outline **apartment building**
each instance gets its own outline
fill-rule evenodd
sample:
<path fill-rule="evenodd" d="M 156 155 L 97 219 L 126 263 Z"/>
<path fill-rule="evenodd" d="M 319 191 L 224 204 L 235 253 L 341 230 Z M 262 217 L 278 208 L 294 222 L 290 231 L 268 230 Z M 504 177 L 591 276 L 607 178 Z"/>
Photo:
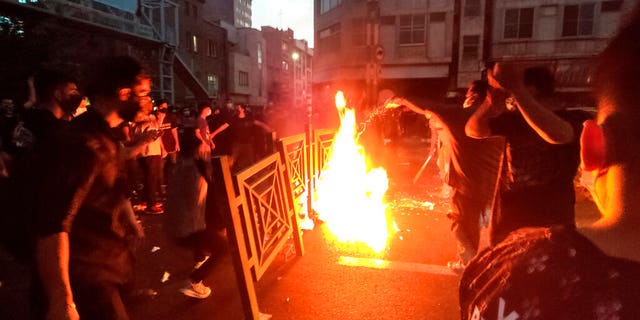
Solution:
<path fill-rule="evenodd" d="M 471 81 L 479 78 L 486 61 L 526 61 L 545 64 L 554 70 L 558 92 L 588 92 L 593 58 L 602 51 L 625 17 L 632 9 L 635 4 L 634 0 L 607 0 L 603 1 L 585 0 L 530 0 L 526 1 L 512 0 L 462 0 L 459 65 L 457 85 L 462 88 Z"/>
<path fill-rule="evenodd" d="M 605 46 L 626 15 L 636 3 L 631 0 L 370 0 L 316 0 L 314 4 L 315 49 L 313 82 L 315 98 L 330 101 L 329 95 L 338 90 L 352 92 L 353 99 L 369 107 L 376 104 L 378 92 L 386 88 L 423 104 L 444 102 L 446 97 L 459 97 L 470 81 L 480 79 L 483 68 L 491 61 L 526 61 L 547 64 L 554 70 L 559 92 L 578 93 L 589 91 L 589 75 L 593 59 Z M 359 100 L 358 95 L 367 97 Z"/>

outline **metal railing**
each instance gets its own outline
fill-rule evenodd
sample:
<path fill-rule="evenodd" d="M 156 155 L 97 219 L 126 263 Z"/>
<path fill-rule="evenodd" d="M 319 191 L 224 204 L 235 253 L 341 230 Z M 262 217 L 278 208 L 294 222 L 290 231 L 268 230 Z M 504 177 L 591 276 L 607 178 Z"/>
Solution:
<path fill-rule="evenodd" d="M 312 207 L 306 207 L 307 212 L 302 212 L 302 204 L 306 202 L 311 203 L 310 198 L 314 193 L 313 189 L 324 165 L 328 159 L 335 134 L 335 129 L 323 129 L 279 139 L 275 144 L 278 150 L 246 169 L 233 175 L 228 156 L 214 158 L 214 179 L 224 182 L 227 202 L 227 235 L 232 247 L 231 252 L 245 318 L 250 319 L 259 319 L 260 315 L 254 282 L 258 282 L 278 255 L 284 251 L 292 240 L 297 257 L 305 254 L 299 222 L 304 214 L 311 215 Z"/>

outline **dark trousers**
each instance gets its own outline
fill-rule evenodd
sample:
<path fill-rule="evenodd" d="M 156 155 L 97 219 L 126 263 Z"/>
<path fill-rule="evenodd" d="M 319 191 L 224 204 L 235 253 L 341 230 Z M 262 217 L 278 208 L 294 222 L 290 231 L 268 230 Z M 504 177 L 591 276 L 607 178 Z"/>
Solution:
<path fill-rule="evenodd" d="M 225 222 L 224 215 L 229 215 L 225 188 L 223 182 L 220 178 L 216 179 L 213 175 L 209 175 L 205 213 L 205 217 L 206 229 L 197 233 L 195 238 L 196 242 L 194 250 L 194 260 L 198 262 L 203 260 L 205 256 L 209 256 L 209 259 L 197 269 L 194 270 L 190 276 L 191 282 L 198 282 L 203 280 L 212 273 L 221 257 L 228 252 L 228 241 L 226 235 Z M 199 168 L 200 172 L 207 171 L 212 174 L 211 170 L 212 166 L 210 160 L 208 164 L 209 170 Z M 198 166 L 203 166 L 206 164 L 202 163 Z"/>
<path fill-rule="evenodd" d="M 451 201 L 452 211 L 448 216 L 452 221 L 452 231 L 458 243 L 458 253 L 462 262 L 466 263 L 476 255 L 479 246 L 480 234 L 480 218 L 486 209 L 487 205 L 486 201 L 482 201 L 469 196 L 465 195 L 455 189 Z"/>
<path fill-rule="evenodd" d="M 171 177 L 174 171 L 175 166 L 177 163 L 177 157 L 178 153 L 176 152 L 172 152 L 167 154 L 167 156 L 162 160 L 164 160 L 163 169 L 163 174 L 161 182 L 165 185 L 168 185 L 168 183 L 171 179 Z"/>
<path fill-rule="evenodd" d="M 148 156 L 140 158 L 141 164 L 144 174 L 144 186 L 143 199 L 150 206 L 154 205 L 157 201 L 157 193 L 158 193 L 162 176 L 162 159 L 160 155 L 155 156 Z"/>

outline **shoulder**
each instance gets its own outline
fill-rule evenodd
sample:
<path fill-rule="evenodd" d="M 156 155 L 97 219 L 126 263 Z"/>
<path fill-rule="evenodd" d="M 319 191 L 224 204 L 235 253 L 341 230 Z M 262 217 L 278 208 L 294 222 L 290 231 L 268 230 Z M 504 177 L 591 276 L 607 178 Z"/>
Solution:
<path fill-rule="evenodd" d="M 591 319 L 603 308 L 610 308 L 615 305 L 624 305 L 628 308 L 640 308 L 638 293 L 640 269 L 636 263 L 609 257 L 578 232 L 571 228 L 546 228 L 523 229 L 511 234 L 506 240 L 493 248 L 482 252 L 472 261 L 463 275 L 460 286 L 460 300 L 463 318 L 470 318 L 474 313 L 486 319 L 492 319 L 513 314 L 523 316 L 532 312 L 543 318 Z M 613 310 L 614 315 L 620 310 Z"/>

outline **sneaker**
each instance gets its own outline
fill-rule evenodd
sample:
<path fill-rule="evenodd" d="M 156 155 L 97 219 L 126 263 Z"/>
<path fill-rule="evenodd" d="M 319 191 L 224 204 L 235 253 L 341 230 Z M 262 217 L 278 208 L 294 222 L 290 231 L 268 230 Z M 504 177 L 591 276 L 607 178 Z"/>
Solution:
<path fill-rule="evenodd" d="M 162 206 L 158 204 L 155 205 L 151 207 L 147 207 L 145 213 L 150 214 L 163 214 L 164 212 L 164 210 Z"/>
<path fill-rule="evenodd" d="M 181 292 L 185 295 L 194 298 L 200 299 L 204 299 L 208 297 L 211 293 L 212 290 L 208 287 L 204 285 L 202 281 L 200 281 L 196 283 L 191 283 L 185 287 L 180 289 Z"/>
<path fill-rule="evenodd" d="M 465 269 L 466 266 L 465 265 L 461 260 L 456 260 L 458 261 L 451 261 L 447 263 L 447 267 L 457 274 L 462 274 Z"/>

